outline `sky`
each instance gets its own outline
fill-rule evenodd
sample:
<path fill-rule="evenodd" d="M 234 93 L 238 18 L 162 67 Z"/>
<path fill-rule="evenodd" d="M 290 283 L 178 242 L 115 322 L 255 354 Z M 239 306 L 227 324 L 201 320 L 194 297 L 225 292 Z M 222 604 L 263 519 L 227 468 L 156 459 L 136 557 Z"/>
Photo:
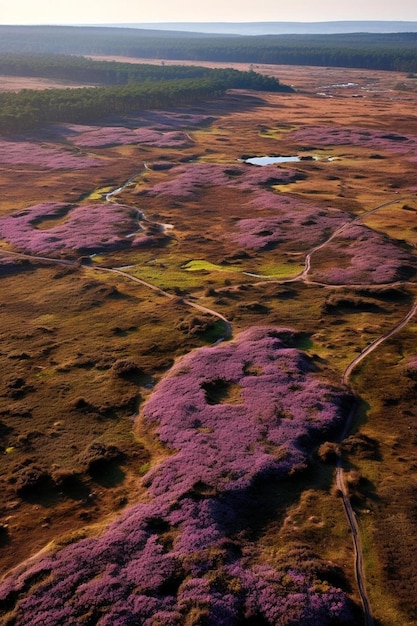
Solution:
<path fill-rule="evenodd" d="M 100 24 L 162 22 L 238 22 L 281 21 L 312 22 L 346 20 L 378 20 L 417 21 L 417 0 L 396 0 L 396 2 L 384 2 L 384 0 L 350 0 L 346 3 L 335 0 L 294 0 L 290 2 L 282 0 L 264 0 L 260 2 L 245 0 L 158 0 L 152 1 L 144 0 L 0 0 L 0 24 Z"/>

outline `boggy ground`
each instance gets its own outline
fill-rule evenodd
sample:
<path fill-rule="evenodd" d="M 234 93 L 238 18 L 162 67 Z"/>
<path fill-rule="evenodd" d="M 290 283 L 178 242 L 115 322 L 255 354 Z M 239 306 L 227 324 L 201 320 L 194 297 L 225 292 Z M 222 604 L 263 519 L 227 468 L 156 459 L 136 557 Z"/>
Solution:
<path fill-rule="evenodd" d="M 2 450 L 1 567 L 5 572 L 53 541 L 62 546 L 99 533 L 104 526 L 148 497 L 142 477 L 161 465 L 173 451 L 159 442 L 153 428 L 137 418 L 153 390 L 179 358 L 228 334 L 223 320 L 190 307 L 190 301 L 217 312 L 231 322 L 234 337 L 254 326 L 290 327 L 296 331 L 294 346 L 312 358 L 317 374 L 338 387 L 345 368 L 361 350 L 404 318 L 415 298 L 417 185 L 415 166 L 417 134 L 415 79 L 389 72 L 272 66 L 259 68 L 294 86 L 298 93 L 273 95 L 230 92 L 224 99 L 187 110 L 112 120 L 107 126 L 60 126 L 35 135 L 4 140 L 0 146 L 0 178 L 3 188 L 0 225 L 2 326 L 0 352 L 2 366 L 0 432 Z M 400 333 L 369 356 L 353 373 L 352 384 L 361 401 L 352 433 L 342 445 L 352 498 L 364 536 L 367 585 L 374 614 L 381 626 L 413 624 L 417 572 L 409 555 L 417 550 L 415 527 L 415 447 L 416 323 L 413 319 Z M 333 482 L 332 455 L 316 441 L 310 449 L 308 469 L 278 482 L 263 482 L 258 489 L 259 510 L 249 510 L 246 540 L 251 547 L 251 564 L 285 568 L 309 559 L 318 576 L 342 587 L 357 605 L 350 533 Z M 309 157 L 298 162 L 264 168 L 242 164 L 241 157 L 273 154 Z M 94 270 L 95 266 L 120 269 L 165 291 L 155 292 L 123 275 Z M 212 486 L 199 484 L 195 496 L 213 498 Z M 126 187 L 106 203 L 106 194 L 132 179 Z M 311 253 L 311 267 L 304 274 L 306 253 Z M 331 574 L 316 560 L 333 563 Z M 219 404 L 233 404 L 226 393 Z M 58 262 L 37 261 L 39 254 Z"/>

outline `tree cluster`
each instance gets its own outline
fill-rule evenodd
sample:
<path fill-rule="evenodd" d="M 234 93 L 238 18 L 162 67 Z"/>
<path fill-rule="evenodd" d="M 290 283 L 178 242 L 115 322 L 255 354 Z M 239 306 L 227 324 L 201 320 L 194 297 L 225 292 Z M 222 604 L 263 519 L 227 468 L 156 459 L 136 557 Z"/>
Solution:
<path fill-rule="evenodd" d="M 30 26 L 0 26 L 0 52 L 51 53 L 90 55 L 115 55 L 142 58 L 202 60 L 259 63 L 352 67 L 412 72 L 417 71 L 417 33 L 359 33 L 328 35 L 274 35 L 252 36 L 208 35 L 196 33 L 145 30 L 133 28 Z"/>
<path fill-rule="evenodd" d="M 22 90 L 18 93 L 0 93 L 0 133 L 6 134 L 32 129 L 49 122 L 85 123 L 107 116 L 125 114 L 150 109 L 188 104 L 204 99 L 221 96 L 227 89 L 234 88 L 252 89 L 260 91 L 291 91 L 290 87 L 280 84 L 277 80 L 252 72 L 242 72 L 231 69 L 212 70 L 207 68 L 186 68 L 182 66 L 171 66 L 137 65 L 131 73 L 128 64 L 108 63 L 64 57 L 21 58 L 9 56 L 9 72 L 20 74 L 22 66 L 29 75 L 50 75 L 52 70 L 56 79 L 74 77 L 70 69 L 75 67 L 75 76 L 85 71 L 84 76 L 95 77 L 95 82 L 103 82 L 106 86 L 88 87 L 77 89 Z M 114 81 L 119 84 L 107 86 Z"/>
<path fill-rule="evenodd" d="M 241 72 L 231 69 L 215 69 L 194 65 L 167 65 L 124 63 L 112 61 L 100 61 L 80 56 L 57 54 L 44 54 L 0 53 L 0 75 L 35 77 L 72 81 L 89 85 L 120 85 L 148 81 L 154 82 L 170 80 L 215 78 L 228 81 L 238 81 L 239 85 L 246 82 L 252 86 L 256 83 L 258 88 L 263 84 L 267 90 L 275 90 L 277 81 L 257 74 L 256 79 L 251 71 L 249 77 L 246 72 Z"/>

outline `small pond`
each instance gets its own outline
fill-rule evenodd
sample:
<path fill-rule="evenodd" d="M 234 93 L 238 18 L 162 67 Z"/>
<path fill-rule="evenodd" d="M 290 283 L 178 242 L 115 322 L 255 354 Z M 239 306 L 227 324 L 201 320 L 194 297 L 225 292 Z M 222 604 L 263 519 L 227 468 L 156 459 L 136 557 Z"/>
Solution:
<path fill-rule="evenodd" d="M 241 160 L 245 163 L 255 165 L 262 166 L 280 163 L 294 162 L 305 161 L 309 161 L 316 160 L 316 157 L 309 156 L 301 157 L 288 155 L 290 156 L 260 156 L 247 158 Z"/>

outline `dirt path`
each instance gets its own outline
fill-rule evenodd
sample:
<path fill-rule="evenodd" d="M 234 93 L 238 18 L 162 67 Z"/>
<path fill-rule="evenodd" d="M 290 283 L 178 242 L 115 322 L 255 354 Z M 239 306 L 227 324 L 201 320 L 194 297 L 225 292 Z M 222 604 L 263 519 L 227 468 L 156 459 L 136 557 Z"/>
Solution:
<path fill-rule="evenodd" d="M 142 279 L 136 277 L 122 270 L 114 268 L 107 268 L 100 266 L 88 266 L 91 270 L 107 273 L 111 273 L 120 275 L 127 279 L 140 284 L 152 290 L 161 295 L 173 300 L 175 299 L 187 306 L 195 309 L 201 312 L 209 314 L 224 322 L 226 326 L 225 338 L 230 338 L 232 335 L 232 327 L 230 322 L 222 314 L 215 310 L 201 305 L 188 299 L 184 299 L 174 295 L 162 289 L 157 286 Z"/>
<path fill-rule="evenodd" d="M 299 276 L 299 278 L 309 283 L 308 274 L 311 268 L 311 257 L 318 251 L 322 249 L 330 243 L 335 238 L 346 230 L 349 226 L 363 220 L 363 218 L 376 212 L 383 208 L 396 204 L 399 202 L 403 202 L 408 198 L 397 198 L 394 200 L 388 201 L 360 214 L 347 222 L 335 230 L 333 234 L 328 237 L 324 242 L 311 250 L 307 255 L 305 259 L 305 267 Z"/>
<path fill-rule="evenodd" d="M 364 567 L 363 551 L 359 527 L 354 510 L 351 505 L 349 496 L 345 482 L 341 456 L 339 456 L 336 471 L 336 485 L 341 495 L 345 512 L 351 531 L 354 550 L 354 563 L 355 575 L 363 609 L 364 619 L 364 626 L 374 626 L 374 621 L 371 606 L 366 588 L 366 581 Z M 357 405 L 353 405 L 351 413 L 352 418 Z M 351 422 L 351 416 L 348 421 Z"/>
<path fill-rule="evenodd" d="M 390 330 L 385 333 L 365 348 L 348 366 L 345 370 L 342 377 L 342 382 L 348 385 L 350 377 L 353 371 L 359 363 L 371 353 L 380 345 L 385 341 L 398 332 L 408 323 L 417 312 L 417 300 L 416 300 L 407 315 Z"/>
<path fill-rule="evenodd" d="M 342 457 L 339 454 L 336 470 L 336 484 L 342 498 L 344 508 L 352 536 L 354 552 L 355 575 L 363 609 L 365 626 L 374 626 L 374 622 L 370 602 L 367 594 L 363 552 L 360 535 L 360 531 L 354 510 L 351 505 L 347 487 L 345 483 Z M 122 269 L 91 265 L 85 266 L 90 271 L 119 275 L 125 279 L 139 284 L 171 300 L 176 299 L 186 306 L 211 315 L 225 323 L 225 335 L 223 339 L 229 339 L 232 335 L 232 325 L 222 314 L 215 310 L 201 305 L 189 299 L 179 298 L 154 284 L 130 274 Z M 404 201 L 404 198 L 395 198 L 357 216 L 349 220 L 339 227 L 324 241 L 312 249 L 305 257 L 304 269 L 298 274 L 290 278 L 277 280 L 271 277 L 253 284 L 258 285 L 274 283 L 283 284 L 299 281 L 310 283 L 308 276 L 311 269 L 311 260 L 313 255 L 326 246 L 352 224 L 381 209 Z M 417 312 L 417 299 L 407 315 L 390 330 L 382 335 L 368 346 L 357 356 L 352 361 L 343 372 L 342 383 L 349 387 L 351 374 L 360 362 L 375 350 L 385 341 L 398 332 L 408 323 Z M 82 267 L 79 262 L 0 250 L 0 254 L 56 264 Z M 115 197 L 127 187 L 138 173 L 121 186 L 106 194 L 105 198 L 107 202 L 117 204 Z M 358 405 L 354 401 L 341 438 L 341 442 L 348 435 Z M 145 221 L 147 216 L 141 215 Z"/>
<path fill-rule="evenodd" d="M 261 286 L 267 284 L 279 284 L 283 285 L 300 281 L 304 281 L 307 284 L 325 287 L 339 288 L 354 287 L 363 287 L 372 288 L 375 284 L 340 284 L 334 284 L 318 282 L 310 279 L 309 274 L 311 270 L 311 259 L 314 254 L 325 247 L 334 239 L 350 226 L 360 221 L 365 217 L 374 213 L 381 209 L 401 202 L 405 202 L 410 197 L 398 198 L 379 205 L 351 219 L 340 226 L 324 241 L 310 250 L 305 257 L 304 262 L 304 269 L 294 276 L 290 277 L 277 279 L 276 277 L 247 272 L 242 272 L 242 274 L 256 278 L 261 278 L 262 280 L 252 284 L 255 286 Z M 387 286 L 396 286 L 404 284 L 403 280 L 385 284 L 379 284 L 378 287 Z"/>
<path fill-rule="evenodd" d="M 343 461 L 341 455 L 339 455 L 336 470 L 336 484 L 342 497 L 344 509 L 346 514 L 351 531 L 354 548 L 354 555 L 355 575 L 363 609 L 365 626 L 373 626 L 374 623 L 371 606 L 366 589 L 366 582 L 364 566 L 363 550 L 361 541 L 359 525 L 354 511 L 352 507 L 344 478 Z M 412 318 L 417 312 L 417 300 L 416 300 L 407 315 L 392 328 L 366 347 L 347 367 L 342 376 L 342 382 L 346 385 L 350 385 L 350 378 L 353 371 L 359 363 L 375 350 L 385 341 L 401 330 Z M 357 407 L 357 403 L 354 401 L 343 432 L 341 436 L 341 442 L 347 436 L 350 430 Z"/>
<path fill-rule="evenodd" d="M 342 498 L 344 508 L 352 536 L 354 552 L 354 566 L 357 585 L 362 605 L 364 618 L 364 626 L 375 626 L 370 601 L 367 593 L 363 551 L 359 526 L 349 496 L 344 477 L 343 463 L 341 455 L 339 455 L 336 470 L 336 484 Z M 353 218 L 338 228 L 323 242 L 314 248 L 306 255 L 304 269 L 294 277 L 280 280 L 272 279 L 256 283 L 257 287 L 271 282 L 282 284 L 303 281 L 308 284 L 319 284 L 324 287 L 333 286 L 311 281 L 308 276 L 311 269 L 311 259 L 314 254 L 325 247 L 334 239 L 353 224 L 359 222 L 365 217 L 399 202 L 403 202 L 408 198 L 395 198 L 395 199 L 381 204 Z M 388 339 L 403 328 L 417 312 L 417 299 L 407 315 L 390 330 L 382 335 L 368 346 L 348 365 L 342 376 L 342 382 L 349 387 L 351 374 L 358 364 Z M 341 442 L 348 435 L 357 407 L 356 401 L 354 402 L 347 420 L 341 438 Z M 337 285 L 342 288 L 348 285 Z"/>
<path fill-rule="evenodd" d="M 343 505 L 351 531 L 354 550 L 354 563 L 355 575 L 363 609 L 364 619 L 364 626 L 375 626 L 370 601 L 367 593 L 363 551 L 358 521 L 352 506 L 344 478 L 343 461 L 339 454 L 336 470 L 336 484 L 342 497 Z M 346 386 L 350 386 L 350 376 L 359 363 L 375 350 L 385 341 L 398 332 L 408 323 L 417 312 L 417 300 L 416 300 L 407 315 L 391 329 L 382 335 L 363 350 L 346 368 L 342 376 L 342 381 Z M 313 254 L 324 247 L 338 235 L 342 233 L 348 226 L 381 209 L 406 200 L 403 198 L 398 198 L 394 200 L 386 202 L 358 216 L 340 227 L 324 242 L 315 248 L 305 258 L 305 269 L 297 278 L 308 281 L 308 274 L 311 268 L 311 258 Z M 348 434 L 358 405 L 354 401 L 341 438 L 341 442 Z"/>
<path fill-rule="evenodd" d="M 111 268 L 95 265 L 86 265 L 85 267 L 90 270 L 99 272 L 119 275 L 128 280 L 135 282 L 152 290 L 159 294 L 172 300 L 176 299 L 179 302 L 189 307 L 204 313 L 211 315 L 225 323 L 225 339 L 232 337 L 232 326 L 229 320 L 219 312 L 199 304 L 188 299 L 181 298 L 166 291 L 154 284 L 134 276 L 122 270 L 115 268 Z M 41 261 L 49 263 L 77 267 L 83 267 L 76 261 L 65 260 L 51 257 L 39 256 L 28 254 L 8 251 L 0 249 L 0 255 L 9 256 L 13 256 L 24 259 L 36 261 Z"/>

